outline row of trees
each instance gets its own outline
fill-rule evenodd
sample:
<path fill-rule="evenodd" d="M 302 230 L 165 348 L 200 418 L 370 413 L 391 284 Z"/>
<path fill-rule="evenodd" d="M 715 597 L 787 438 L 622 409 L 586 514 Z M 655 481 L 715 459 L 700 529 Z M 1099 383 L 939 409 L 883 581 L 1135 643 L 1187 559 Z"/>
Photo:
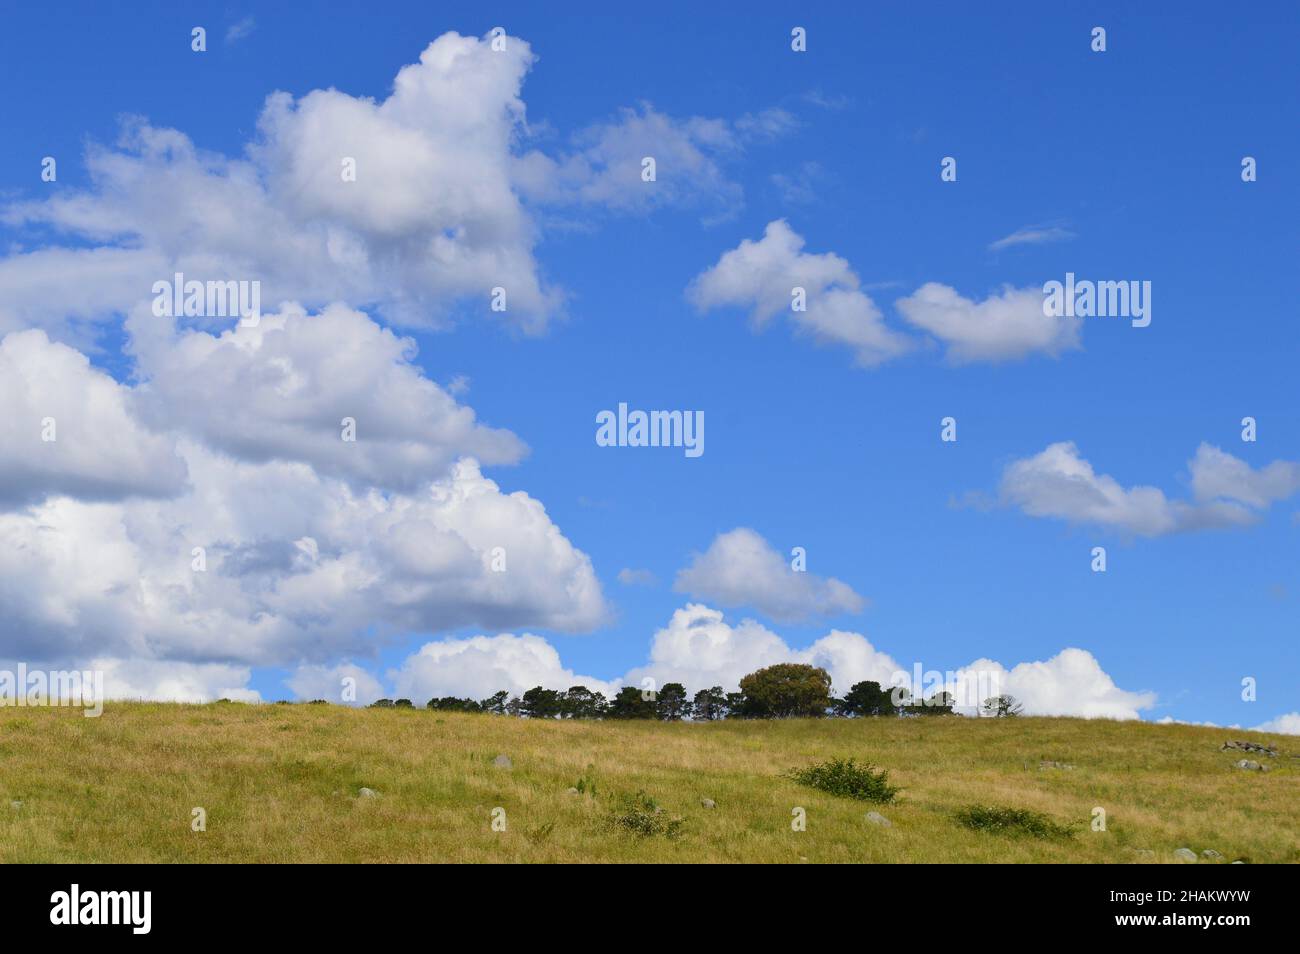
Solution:
<path fill-rule="evenodd" d="M 652 692 L 631 686 L 622 688 L 612 699 L 580 685 L 564 691 L 535 687 L 514 698 L 504 690 L 480 701 L 449 696 L 429 700 L 427 708 L 440 711 L 481 712 L 530 718 L 573 719 L 627 719 L 712 721 L 727 718 L 748 718 L 902 716 L 929 716 L 953 714 L 954 699 L 946 692 L 939 692 L 924 700 L 912 698 L 906 689 L 885 689 L 876 681 L 855 683 L 842 698 L 831 697 L 831 678 L 823 669 L 809 665 L 788 663 L 763 668 L 740 679 L 740 692 L 728 693 L 719 686 L 698 690 L 692 697 L 681 683 L 671 682 Z M 985 701 L 981 709 L 989 716 L 1013 716 L 1021 713 L 1021 706 L 1012 696 L 997 696 Z M 381 699 L 373 707 L 414 707 L 409 699 Z"/>

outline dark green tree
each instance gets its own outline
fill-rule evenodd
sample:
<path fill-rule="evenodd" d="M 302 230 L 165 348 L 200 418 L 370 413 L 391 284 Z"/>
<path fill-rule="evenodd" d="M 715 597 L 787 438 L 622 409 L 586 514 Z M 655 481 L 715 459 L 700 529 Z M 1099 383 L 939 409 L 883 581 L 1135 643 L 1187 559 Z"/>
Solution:
<path fill-rule="evenodd" d="M 665 684 L 657 694 L 657 714 L 659 719 L 663 721 L 679 721 L 688 715 L 691 709 L 686 690 L 682 684 L 674 682 Z"/>
<path fill-rule="evenodd" d="M 556 718 L 561 714 L 562 706 L 561 693 L 538 686 L 525 691 L 521 699 L 520 714 L 525 717 L 538 719 L 545 718 Z"/>
<path fill-rule="evenodd" d="M 742 692 L 729 693 L 725 694 L 726 717 L 734 719 L 744 719 L 761 717 L 763 713 L 758 705 Z"/>
<path fill-rule="evenodd" d="M 805 664 L 781 663 L 748 674 L 740 680 L 740 689 L 758 716 L 775 718 L 824 716 L 830 704 L 830 675 L 823 669 Z"/>
<path fill-rule="evenodd" d="M 563 718 L 592 719 L 601 718 L 604 714 L 607 704 L 603 694 L 589 690 L 584 686 L 573 686 L 564 694 L 561 703 L 561 713 Z"/>
<path fill-rule="evenodd" d="M 920 702 L 914 702 L 906 706 L 905 710 L 906 714 L 925 716 L 952 715 L 955 702 L 954 696 L 945 691 L 937 691 L 929 697 Z"/>
<path fill-rule="evenodd" d="M 896 715 L 896 708 L 891 697 L 891 691 L 883 688 L 877 681 L 862 681 L 853 685 L 842 699 L 836 700 L 835 710 L 838 714 L 846 716 L 867 716 Z"/>
<path fill-rule="evenodd" d="M 609 704 L 608 717 L 614 719 L 654 719 L 657 715 L 657 708 L 654 693 L 646 693 L 638 687 L 628 686 L 622 688 Z M 650 698 L 644 698 L 648 694 Z"/>
<path fill-rule="evenodd" d="M 438 711 L 450 711 L 473 712 L 481 711 L 480 704 L 471 699 L 448 696 L 449 697 L 433 698 L 427 704 L 427 708 Z"/>
<path fill-rule="evenodd" d="M 509 696 L 508 691 L 502 690 L 485 699 L 479 704 L 481 711 L 489 713 L 501 715 L 506 713 L 506 707 Z"/>
<path fill-rule="evenodd" d="M 695 694 L 691 708 L 691 718 L 696 721 L 711 721 L 725 718 L 727 711 L 727 696 L 719 685 L 708 689 L 702 689 Z"/>

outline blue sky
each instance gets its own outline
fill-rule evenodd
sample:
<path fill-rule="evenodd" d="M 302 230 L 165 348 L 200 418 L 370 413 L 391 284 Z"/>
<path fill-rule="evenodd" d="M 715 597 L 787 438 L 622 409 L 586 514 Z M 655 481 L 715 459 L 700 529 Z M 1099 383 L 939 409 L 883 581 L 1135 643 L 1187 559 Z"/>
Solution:
<path fill-rule="evenodd" d="M 200 149 L 241 160 L 273 90 L 299 99 L 319 88 L 384 101 L 399 70 L 447 32 L 478 39 L 499 25 L 536 55 L 518 90 L 527 115 L 509 150 L 600 163 L 592 129 L 629 137 L 628 108 L 659 117 L 704 163 L 687 174 L 660 157 L 660 199 L 647 200 L 634 180 L 576 198 L 598 171 L 542 197 L 511 180 L 527 222 L 534 275 L 565 297 L 536 335 L 491 315 L 483 297 L 452 292 L 419 300 L 438 320 L 388 309 L 377 291 L 339 299 L 419 345 L 415 366 L 442 387 L 462 374 L 470 385 L 456 397 L 488 425 L 513 432 L 530 450 L 518 463 L 483 468 L 500 489 L 540 500 L 558 533 L 589 558 L 609 613 L 597 626 L 563 627 L 552 612 L 456 617 L 456 626 L 333 636 L 328 652 L 307 641 L 254 658 L 200 635 L 158 663 L 246 665 L 249 687 L 267 699 L 288 697 L 295 667 L 354 662 L 396 692 L 388 673 L 427 643 L 504 632 L 541 635 L 572 672 L 612 682 L 646 665 L 652 638 L 688 602 L 720 609 L 730 627 L 750 618 L 798 651 L 834 630 L 856 633 L 905 668 L 952 669 L 986 658 L 1010 668 L 1083 648 L 1099 666 L 1141 716 L 1256 726 L 1300 709 L 1297 619 L 1300 420 L 1295 399 L 1297 210 L 1296 7 L 1280 3 L 1226 15 L 1210 6 L 912 4 L 845 11 L 757 3 L 743 15 L 672 3 L 642 13 L 581 4 L 559 11 L 521 4 L 348 4 L 255 8 L 221 4 L 137 4 L 127 13 L 88 4 L 7 12 L 0 53 L 6 89 L 0 193 L 6 209 L 79 193 L 114 209 L 85 162 L 90 143 L 113 147 L 126 113 L 183 133 Z M 842 258 L 886 326 L 909 341 L 905 353 L 863 368 L 852 350 L 780 313 L 755 332 L 747 305 L 689 298 L 691 284 L 777 219 L 802 238 L 804 254 Z M 1075 347 L 1010 349 L 993 359 L 955 360 L 950 338 L 907 320 L 896 303 L 934 282 L 975 303 L 1069 273 L 1088 279 L 1151 281 L 1152 324 L 1083 318 Z M 1158 487 L 1168 502 L 1202 503 L 1189 468 L 1202 444 L 1223 450 L 1274 491 L 1215 494 L 1238 508 L 1222 525 L 1143 534 L 1114 507 L 1103 517 L 1069 502 L 1029 506 L 1003 483 L 1005 471 L 1063 441 L 1122 488 Z M 747 598 L 724 607 L 716 580 L 689 594 L 673 588 L 677 573 L 735 528 L 751 528 L 778 555 L 804 546 L 811 576 L 840 580 L 865 602 L 858 613 L 811 600 L 805 619 L 775 619 Z M 38 324 L 130 389 L 141 385 L 120 307 L 67 326 L 53 303 L 0 314 L 0 333 Z M 690 460 L 678 449 L 597 447 L 594 414 L 622 401 L 634 408 L 703 410 L 707 452 Z M 8 283 L 35 249 L 141 248 L 148 237 L 95 234 L 43 213 L 3 220 Z M 693 116 L 721 125 L 726 145 L 691 136 Z M 989 246 L 1026 228 L 1055 239 Z M 58 183 L 40 182 L 40 158 L 58 157 Z M 651 585 L 620 583 L 621 569 L 649 570 Z M 939 441 L 942 417 L 958 419 L 958 441 Z M 207 52 L 190 50 L 192 26 L 207 28 Z M 957 158 L 957 182 L 940 181 L 942 157 Z M 1242 182 L 1241 157 L 1256 157 L 1258 181 Z M 1092 547 L 1107 548 L 1107 572 L 1091 572 Z M 1258 679 L 1258 702 L 1241 701 L 1242 678 Z M 807 52 L 790 50 L 792 27 L 807 28 Z M 1242 417 L 1257 418 L 1258 441 L 1241 441 Z M 1107 29 L 1107 51 L 1090 50 L 1092 27 Z M 309 281 L 292 295 L 317 310 Z M 242 36 L 226 40 L 227 29 L 252 17 Z M 1069 686 L 1051 698 L 1073 712 Z"/>

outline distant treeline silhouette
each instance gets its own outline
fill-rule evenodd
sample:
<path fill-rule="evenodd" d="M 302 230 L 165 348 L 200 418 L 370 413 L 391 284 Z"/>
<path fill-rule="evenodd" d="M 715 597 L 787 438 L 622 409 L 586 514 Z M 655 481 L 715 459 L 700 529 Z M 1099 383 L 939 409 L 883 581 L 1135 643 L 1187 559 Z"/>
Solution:
<path fill-rule="evenodd" d="M 431 699 L 425 707 L 432 710 L 487 713 L 528 718 L 571 719 L 638 719 L 668 721 L 808 717 L 919 716 L 949 715 L 953 712 L 954 698 L 942 690 L 924 699 L 914 699 L 906 688 L 884 689 L 879 682 L 864 681 L 854 684 L 842 698 L 831 697 L 831 677 L 820 667 L 788 663 L 762 668 L 740 679 L 740 692 L 726 692 L 719 686 L 700 690 L 691 697 L 683 684 L 670 681 L 655 691 L 630 686 L 624 687 L 611 699 L 580 685 L 561 691 L 536 686 L 513 698 L 505 689 L 479 701 L 451 696 Z M 1020 714 L 1021 705 L 1012 696 L 996 696 L 984 701 L 982 711 L 991 716 L 1012 716 Z M 378 699 L 371 708 L 415 708 L 411 699 Z"/>

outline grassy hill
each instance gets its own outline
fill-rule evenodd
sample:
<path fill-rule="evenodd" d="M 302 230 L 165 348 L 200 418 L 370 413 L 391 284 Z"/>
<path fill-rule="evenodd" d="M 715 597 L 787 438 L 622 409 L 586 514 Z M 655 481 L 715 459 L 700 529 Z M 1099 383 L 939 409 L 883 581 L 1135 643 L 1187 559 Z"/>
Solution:
<path fill-rule="evenodd" d="M 1300 862 L 1300 738 L 1187 726 L 1039 718 L 1006 719 L 924 718 L 686 724 L 536 721 L 413 710 L 358 710 L 322 705 L 116 704 L 89 720 L 77 710 L 0 708 L 0 862 L 482 862 L 1172 862 L 1175 848 L 1207 849 L 1256 862 Z M 851 757 L 885 768 L 901 792 L 894 803 L 876 806 L 797 785 L 785 773 L 834 757 Z M 1029 809 L 1075 829 L 1072 835 L 1046 838 L 968 829 L 953 816 L 971 804 Z M 638 834 L 612 818 L 640 790 L 664 809 L 650 822 L 681 818 L 677 837 Z M 1234 767 L 1247 754 L 1218 751 L 1227 738 L 1261 741 L 1280 750 L 1266 774 Z M 1106 832 L 1090 830 L 1095 806 L 1106 809 Z M 207 831 L 191 831 L 194 807 L 205 808 Z M 806 809 L 806 831 L 791 831 L 793 808 Z M 494 808 L 505 809 L 505 832 L 491 830 Z M 889 818 L 892 828 L 866 822 L 872 809 Z M 493 766 L 498 754 L 510 756 L 512 768 Z"/>

